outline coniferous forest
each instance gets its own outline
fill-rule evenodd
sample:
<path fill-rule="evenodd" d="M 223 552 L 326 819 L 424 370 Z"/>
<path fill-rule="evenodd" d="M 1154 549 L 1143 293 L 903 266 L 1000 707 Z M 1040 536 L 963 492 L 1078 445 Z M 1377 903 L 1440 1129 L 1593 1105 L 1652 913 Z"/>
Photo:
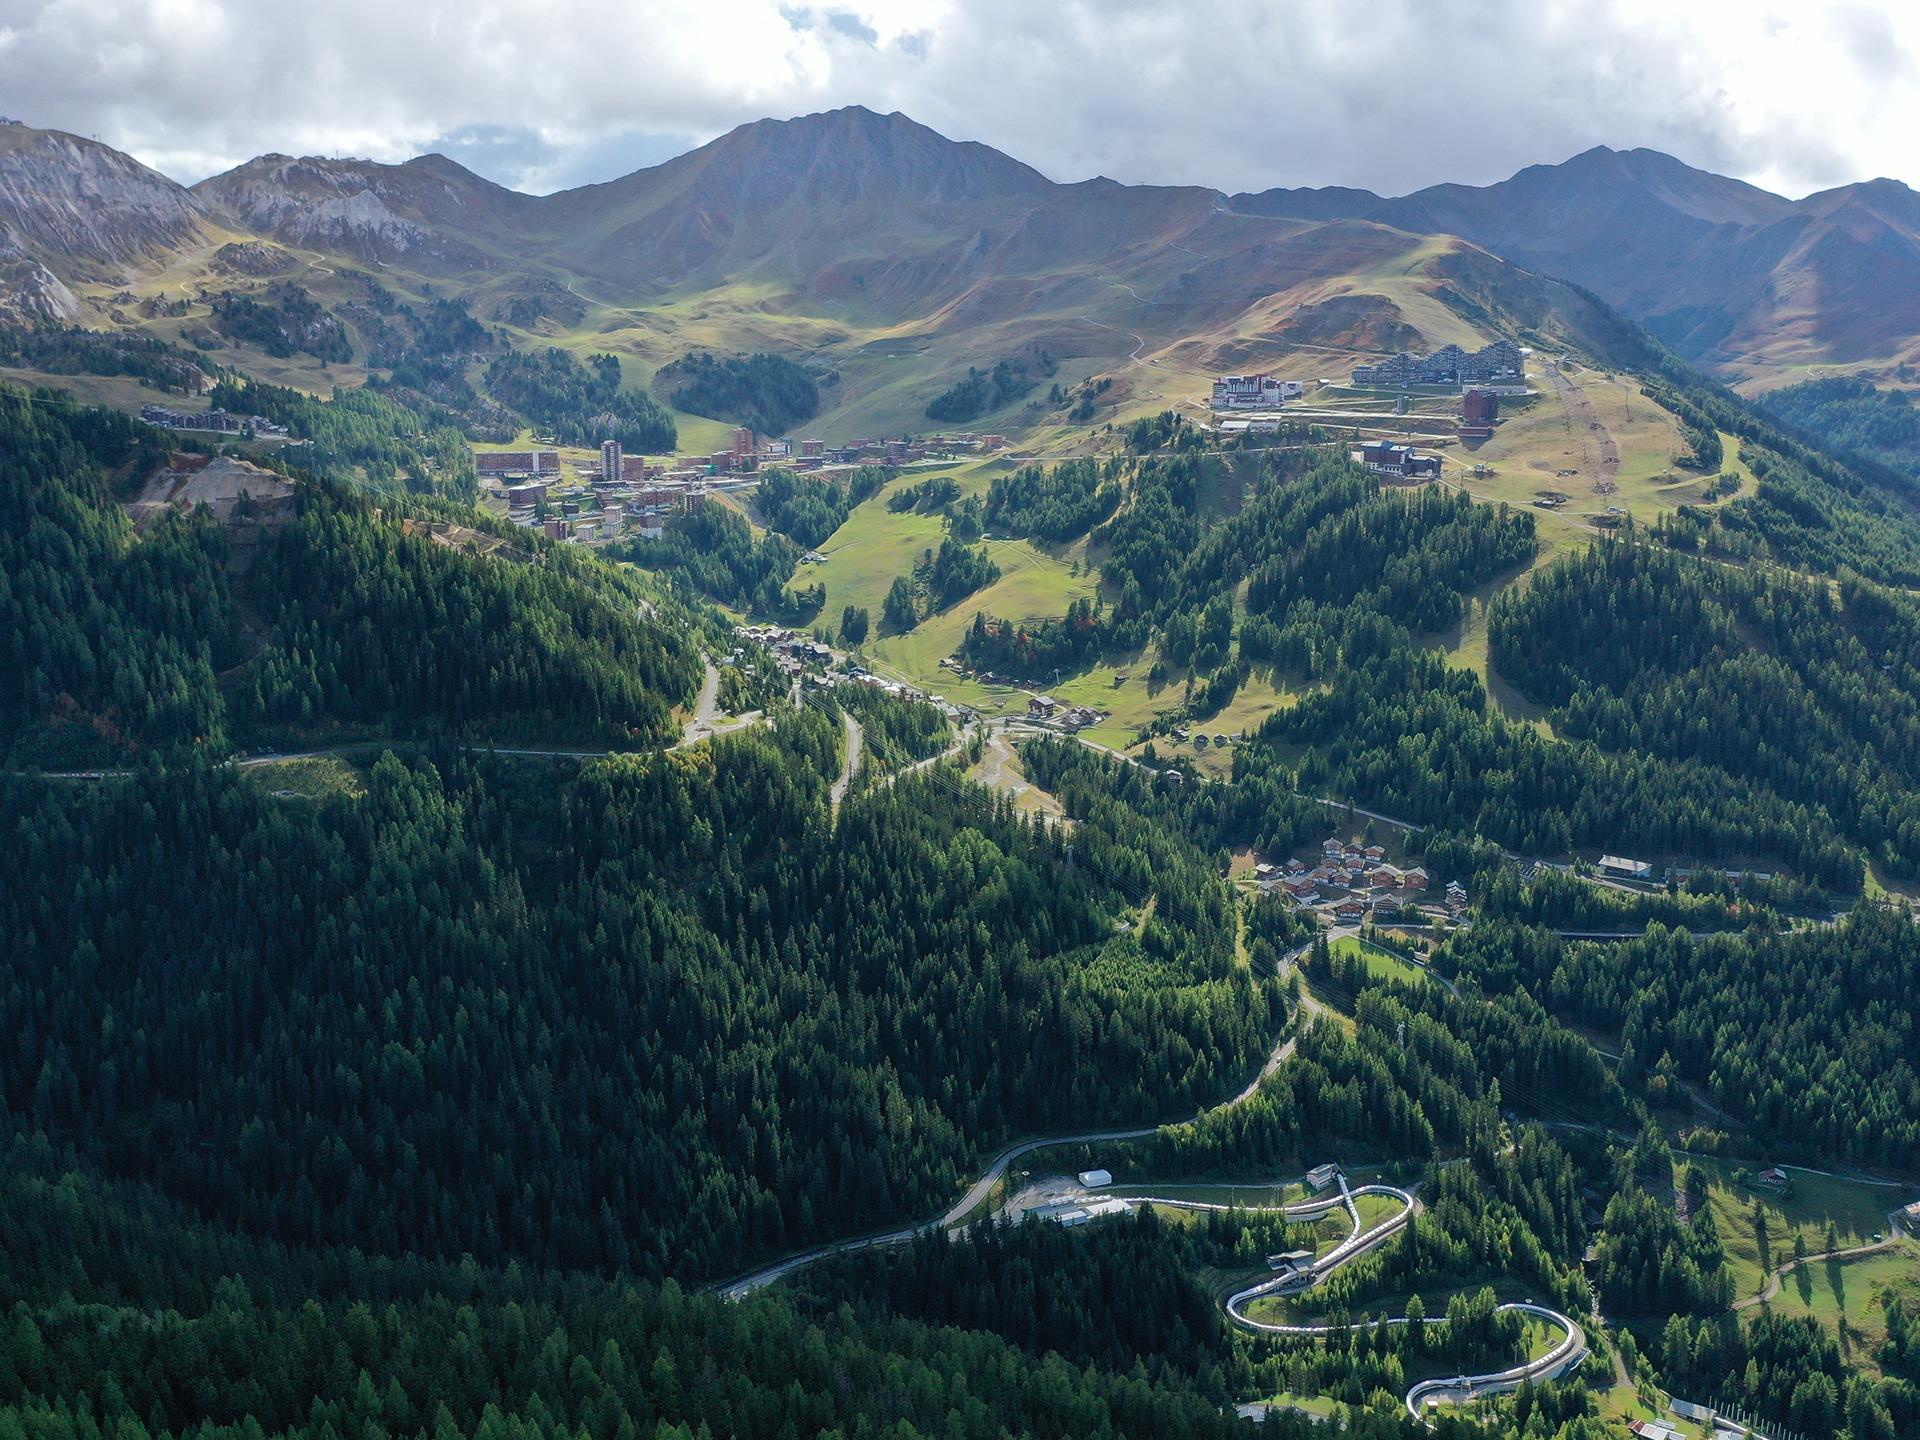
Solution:
<path fill-rule="evenodd" d="M 0 240 L 0 1440 L 1920 1440 L 1920 216 L 1908 6 L 1539 6 L 1462 24 L 1456 7 L 1159 7 L 447 5 L 337 19 L 346 6 L 14 4 L 1 14 Z"/>
<path fill-rule="evenodd" d="M 0 752 L 48 762 L 90 763 L 181 749 L 222 756 L 232 744 L 297 743 L 343 733 L 402 739 L 433 735 L 517 741 L 644 743 L 667 735 L 671 707 L 693 693 L 700 671 L 690 634 L 649 618 L 654 602 L 631 574 L 517 537 L 509 560 L 437 543 L 429 533 L 433 501 L 421 501 L 416 523 L 358 492 L 310 478 L 298 487 L 290 513 L 227 529 L 202 512 L 168 511 L 140 535 L 115 500 L 116 477 L 145 474 L 168 457 L 153 433 L 103 412 L 33 404 L 28 396 L 0 390 L 0 467 L 4 467 L 0 663 Z"/>
<path fill-rule="evenodd" d="M 716 740 L 676 746 L 708 656 L 733 643 L 702 597 L 796 619 L 824 607 L 796 566 L 887 478 L 770 475 L 752 522 L 716 505 L 675 520 L 638 570 L 492 521 L 387 412 L 259 391 L 314 432 L 283 500 L 230 516 L 128 508 L 169 447 L 113 415 L 0 393 L 3 838 L 0 1132 L 0 1440 L 718 1436 L 1253 1434 L 1249 1396 L 1335 1403 L 1360 1435 L 1610 1435 L 1609 1378 L 1727 1396 L 1812 1440 L 1920 1434 L 1900 1301 L 1885 1300 L 1881 1357 L 1863 1368 L 1815 1320 L 1733 1310 L 1744 1251 L 1677 1148 L 1903 1175 L 1917 1165 L 1913 922 L 1862 897 L 1864 876 L 1910 879 L 1920 859 L 1912 745 L 1920 615 L 1888 563 L 1899 502 L 1862 482 L 1844 503 L 1890 517 L 1850 546 L 1781 528 L 1764 567 L 1702 557 L 1726 538 L 1639 528 L 1542 564 L 1532 516 L 1437 489 L 1402 490 L 1314 447 L 1223 455 L 1149 426 L 1126 455 L 1012 470 L 976 498 L 921 481 L 911 498 L 1050 545 L 1083 542 L 1099 590 L 1058 618 L 974 616 L 960 659 L 1036 679 L 1143 652 L 1188 678 L 1182 718 L 1214 715 L 1256 674 L 1293 697 L 1240 739 L 1220 777 L 1177 785 L 1149 745 L 1124 760 L 1064 737 L 1019 740 L 1018 763 L 1059 817 L 964 779 L 981 739 L 933 706 L 854 686 L 794 709 L 768 655 L 728 654 L 722 694 L 769 717 Z M 1129 1215 L 1076 1230 L 986 1217 L 1029 1178 L 1110 1166 L 1122 1185 L 1273 1184 L 1329 1159 L 1418 1196 L 1403 1231 L 1314 1288 L 1327 1333 L 1255 1334 L 1226 1317 L 1221 1294 L 1342 1233 L 1255 1207 Z M 1473 913 L 1415 936 L 1384 970 L 1245 878 L 1254 857 L 1309 853 L 1343 819 L 1331 801 L 1385 811 L 1404 857 L 1474 887 Z M 1522 1296 L 1582 1318 L 1596 1349 L 1578 1378 L 1415 1422 L 1402 1399 L 1423 1378 L 1498 1370 L 1545 1341 L 1508 1303 Z M 900 578 L 896 632 L 958 605 L 999 576 L 986 552 L 953 535 Z M 997 1151 L 1032 1136 L 1075 1136 L 1013 1169 L 961 1232 L 840 1250 L 837 1243 L 943 1215 Z M 1484 608 L 1489 669 L 1539 713 L 1523 722 L 1438 646 L 1502 579 L 1535 568 Z M 1580 855 L 1640 848 L 1702 872 L 1665 890 L 1596 887 Z M 833 1254 L 739 1300 L 728 1281 L 817 1247 Z M 1668 374 L 1659 393 L 1710 429 L 1722 400 Z M 1782 440 L 1774 462 L 1803 480 L 1845 463 Z M 871 761 L 839 794 L 845 716 L 861 725 Z M 1257 1434 L 1304 1437 L 1311 1422 L 1283 1401 Z"/>

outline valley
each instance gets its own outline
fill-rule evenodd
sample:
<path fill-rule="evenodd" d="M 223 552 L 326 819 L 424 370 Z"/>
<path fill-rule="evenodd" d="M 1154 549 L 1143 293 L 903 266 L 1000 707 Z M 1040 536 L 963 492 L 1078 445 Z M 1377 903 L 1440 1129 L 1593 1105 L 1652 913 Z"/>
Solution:
<path fill-rule="evenodd" d="M 439 1440 L 1131 1435 L 1600 1440 L 1908 1440 L 1920 1422 L 1920 1118 L 1920 500 L 1908 462 L 1907 199 L 1871 184 L 1795 202 L 1635 149 L 1407 195 L 1057 182 L 1004 153 L 857 107 L 750 126 L 607 184 L 521 195 L 436 154 L 396 164 L 268 154 L 186 188 L 89 139 L 0 125 L 0 826 L 7 839 L 0 1056 L 0 1432 L 28 1440 Z"/>

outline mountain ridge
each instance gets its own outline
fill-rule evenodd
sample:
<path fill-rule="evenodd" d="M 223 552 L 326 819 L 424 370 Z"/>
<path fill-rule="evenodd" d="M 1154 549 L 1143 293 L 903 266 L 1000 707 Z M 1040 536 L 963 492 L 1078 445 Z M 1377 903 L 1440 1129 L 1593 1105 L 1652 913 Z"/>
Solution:
<path fill-rule="evenodd" d="M 1920 357 L 1920 196 L 1895 180 L 1868 180 L 1791 200 L 1651 150 L 1596 147 L 1485 186 L 1438 184 L 1395 198 L 1344 185 L 1231 194 L 1203 185 L 1133 186 L 1102 177 L 1063 183 L 981 142 L 951 140 L 905 115 L 857 107 L 751 122 L 670 160 L 608 181 L 534 197 L 494 183 L 441 153 L 390 162 L 268 153 L 186 188 L 98 143 L 10 124 L 0 135 L 0 285 L 16 311 L 73 320 L 96 287 L 203 243 L 219 227 L 340 258 L 483 286 L 514 282 L 553 292 L 579 281 L 641 306 L 673 294 L 748 287 L 773 314 L 831 310 L 870 325 L 976 327 L 975 357 L 1092 329 L 1137 335 L 1146 350 L 1246 316 L 1328 301 L 1428 238 L 1588 287 L 1685 354 L 1737 381 L 1812 362 L 1892 367 Z M 1356 336 L 1467 340 L 1442 313 L 1404 314 L 1365 326 Z M 1021 320 L 1052 315 L 1017 337 L 991 338 Z M 1418 296 L 1389 296 L 1403 312 Z"/>
<path fill-rule="evenodd" d="M 1688 357 L 1738 375 L 1743 364 L 1788 358 L 1864 361 L 1913 357 L 1920 320 L 1920 195 L 1894 179 L 1865 180 L 1792 200 L 1645 148 L 1621 151 L 1600 145 L 1556 165 L 1532 165 L 1491 186 L 1435 185 L 1395 198 L 1341 190 L 1345 213 L 1420 233 L 1456 234 L 1530 269 L 1592 287 Z M 1282 189 L 1230 197 L 1244 213 L 1281 214 L 1298 208 L 1301 193 Z"/>
<path fill-rule="evenodd" d="M 78 135 L 9 123 L 0 126 L 0 230 L 12 236 L 16 245 L 45 259 L 52 253 L 80 266 L 88 277 L 108 274 L 199 235 L 208 216 L 187 189 L 118 150 Z"/>

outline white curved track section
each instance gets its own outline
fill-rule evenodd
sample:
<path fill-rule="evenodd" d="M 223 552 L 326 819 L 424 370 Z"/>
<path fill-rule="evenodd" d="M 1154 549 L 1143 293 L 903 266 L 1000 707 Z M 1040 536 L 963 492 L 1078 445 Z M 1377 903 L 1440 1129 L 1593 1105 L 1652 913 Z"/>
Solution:
<path fill-rule="evenodd" d="M 1243 1328 L 1268 1334 L 1319 1337 L 1345 1331 L 1412 1324 L 1405 1315 L 1353 1321 L 1342 1325 L 1282 1323 L 1255 1319 L 1246 1313 L 1246 1306 L 1261 1297 L 1277 1294 L 1301 1295 L 1323 1282 L 1340 1267 L 1377 1247 L 1405 1228 L 1418 1206 L 1412 1193 L 1395 1187 L 1370 1183 L 1349 1190 L 1342 1177 L 1340 1193 L 1293 1205 L 1239 1206 L 1162 1197 L 1123 1197 L 1129 1205 L 1145 1204 L 1208 1212 L 1280 1213 L 1290 1220 L 1318 1219 L 1339 1209 L 1347 1210 L 1356 1227 L 1350 1235 L 1306 1269 L 1259 1282 L 1228 1296 L 1223 1303 L 1228 1317 Z M 1404 1400 L 1410 1413 L 1418 1419 L 1429 1405 L 1464 1403 L 1517 1389 L 1527 1382 L 1557 1377 L 1584 1359 L 1588 1347 L 1584 1328 L 1570 1316 L 1531 1302 L 1510 1302 L 1496 1307 L 1496 1313 L 1516 1313 L 1548 1323 L 1561 1330 L 1561 1339 L 1544 1355 L 1497 1372 L 1420 1381 L 1410 1388 Z M 1399 1202 L 1400 1210 L 1377 1225 L 1362 1230 L 1355 1201 L 1361 1196 L 1380 1196 Z M 1444 1323 L 1444 1317 L 1428 1317 L 1421 1324 Z"/>

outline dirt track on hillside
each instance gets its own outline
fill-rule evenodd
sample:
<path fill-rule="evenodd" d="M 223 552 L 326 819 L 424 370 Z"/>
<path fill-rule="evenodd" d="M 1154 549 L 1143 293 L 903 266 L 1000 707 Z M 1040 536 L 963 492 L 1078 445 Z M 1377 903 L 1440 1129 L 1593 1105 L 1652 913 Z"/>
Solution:
<path fill-rule="evenodd" d="M 1606 426 L 1599 418 L 1583 386 L 1563 373 L 1556 363 L 1547 368 L 1567 418 L 1570 433 L 1581 449 L 1581 473 L 1591 483 L 1617 480 L 1620 462 L 1619 446 Z"/>

